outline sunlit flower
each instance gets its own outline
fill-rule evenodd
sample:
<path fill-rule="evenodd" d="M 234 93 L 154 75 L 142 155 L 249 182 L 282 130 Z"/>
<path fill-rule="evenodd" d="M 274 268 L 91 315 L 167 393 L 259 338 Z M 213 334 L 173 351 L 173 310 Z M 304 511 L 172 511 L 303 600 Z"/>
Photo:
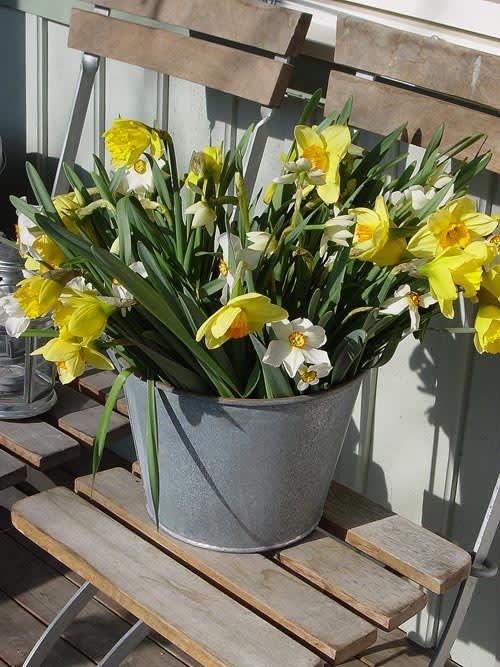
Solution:
<path fill-rule="evenodd" d="M 0 325 L 4 326 L 6 331 L 9 336 L 17 338 L 27 329 L 30 323 L 30 318 L 27 317 L 18 300 L 14 294 L 6 294 L 0 297 Z"/>
<path fill-rule="evenodd" d="M 395 290 L 394 297 L 388 299 L 383 302 L 379 310 L 380 314 L 398 315 L 407 310 L 409 311 L 410 321 L 410 331 L 416 331 L 420 325 L 420 319 L 419 308 L 425 309 L 436 303 L 436 300 L 430 293 L 420 294 L 412 290 L 409 284 L 403 284 Z"/>
<path fill-rule="evenodd" d="M 299 175 L 303 173 L 306 183 L 315 186 L 324 185 L 326 182 L 326 176 L 325 172 L 318 168 L 314 168 L 312 160 L 305 158 L 299 158 L 297 161 L 284 162 L 285 173 L 282 175 L 273 179 L 274 184 L 287 184 L 294 183 Z"/>
<path fill-rule="evenodd" d="M 208 146 L 197 152 L 193 153 L 190 164 L 190 170 L 186 178 L 186 185 L 194 189 L 192 186 L 197 186 L 200 179 L 206 181 L 210 179 L 215 183 L 219 183 L 222 166 L 222 146 Z"/>
<path fill-rule="evenodd" d="M 291 321 L 285 320 L 275 322 L 268 327 L 275 337 L 270 343 L 263 358 L 263 362 L 276 367 L 283 365 L 288 375 L 294 378 L 302 364 L 330 364 L 327 352 L 319 349 L 326 343 L 326 335 L 323 327 L 316 325 L 306 318 L 298 318 Z"/>
<path fill-rule="evenodd" d="M 191 225 L 192 228 L 198 228 L 205 227 L 211 236 L 214 234 L 215 226 L 214 224 L 217 216 L 214 210 L 210 208 L 209 204 L 205 200 L 201 200 L 186 208 L 185 213 L 194 216 Z"/>
<path fill-rule="evenodd" d="M 447 205 L 430 215 L 423 226 L 408 242 L 408 250 L 417 257 L 431 257 L 450 247 L 457 247 L 463 249 L 472 242 L 481 239 L 494 231 L 497 225 L 497 221 L 488 215 L 476 212 L 476 206 L 474 201 L 466 196 L 448 203 Z"/>
<path fill-rule="evenodd" d="M 474 326 L 476 331 L 474 338 L 474 343 L 477 350 L 480 353 L 488 352 L 493 354 L 500 353 L 500 306 L 490 305 L 480 305 L 475 320 Z"/>
<path fill-rule="evenodd" d="M 257 293 L 248 293 L 229 300 L 227 304 L 218 310 L 203 323 L 199 328 L 196 335 L 196 341 L 200 341 L 204 337 L 207 348 L 211 349 L 219 347 L 231 338 L 236 339 L 246 336 L 250 333 L 261 330 L 264 324 L 281 320 L 288 316 L 287 311 L 279 306 L 272 304 L 269 298 Z"/>
<path fill-rule="evenodd" d="M 428 181 L 423 185 L 413 185 L 407 188 L 404 192 L 394 191 L 391 195 L 391 203 L 397 205 L 402 199 L 411 201 L 413 210 L 417 211 L 423 208 L 437 193 L 440 190 L 449 184 L 452 178 L 447 172 L 450 168 L 450 160 L 442 165 L 438 171 L 432 174 Z M 439 205 L 441 207 L 451 200 L 454 194 L 454 188 L 452 184 L 445 194 Z"/>
<path fill-rule="evenodd" d="M 31 319 L 45 316 L 55 305 L 61 293 L 64 288 L 64 284 L 51 279 L 45 278 L 39 275 L 24 279 L 19 282 L 15 295 L 21 307 L 27 316 Z"/>
<path fill-rule="evenodd" d="M 304 125 L 297 125 L 294 133 L 298 148 L 299 158 L 307 160 L 311 163 L 311 168 L 324 174 L 325 183 L 317 185 L 316 190 L 319 196 L 325 203 L 332 204 L 338 200 L 340 192 L 340 179 L 339 168 L 340 162 L 347 152 L 350 144 L 350 133 L 347 126 L 333 125 L 319 132 L 312 128 Z"/>
<path fill-rule="evenodd" d="M 154 186 L 153 171 L 149 162 L 145 154 L 141 154 L 137 160 L 131 165 L 126 168 L 124 175 L 119 187 L 119 191 L 124 194 L 129 193 L 133 193 L 139 196 L 154 192 Z M 160 159 L 158 165 L 160 169 L 165 165 L 164 160 Z"/>
<path fill-rule="evenodd" d="M 162 147 L 160 138 L 157 132 L 153 129 L 138 121 L 119 118 L 115 119 L 111 128 L 106 131 L 103 135 L 106 144 L 106 148 L 111 154 L 113 168 L 132 166 L 148 148 L 154 158 L 159 158 L 162 153 Z"/>
<path fill-rule="evenodd" d="M 310 386 L 318 384 L 320 379 L 329 375 L 332 369 L 332 367 L 329 362 L 327 363 L 313 364 L 309 366 L 301 365 L 298 370 L 295 380 L 296 380 L 297 389 L 302 392 L 306 390 Z"/>
<path fill-rule="evenodd" d="M 383 198 L 380 194 L 376 199 L 374 210 L 363 207 L 354 208 L 349 210 L 349 214 L 356 216 L 356 223 L 351 255 L 357 259 L 365 261 L 370 261 L 380 266 L 393 265 L 398 263 L 406 246 L 404 239 L 398 238 L 390 239 L 390 230 L 393 225 L 389 219 L 388 211 Z"/>
<path fill-rule="evenodd" d="M 324 231 L 321 238 L 319 251 L 321 256 L 325 255 L 328 249 L 328 242 L 348 247 L 349 245 L 349 239 L 353 238 L 353 233 L 348 229 L 354 225 L 354 218 L 350 215 L 341 215 L 327 220 L 324 224 Z"/>
<path fill-rule="evenodd" d="M 107 299 L 90 292 L 78 292 L 71 289 L 61 295 L 54 308 L 54 324 L 65 332 L 65 337 L 77 337 L 82 339 L 84 345 L 100 337 L 106 326 L 108 318 L 117 308 L 114 302 L 109 303 Z"/>
<path fill-rule="evenodd" d="M 41 355 L 48 361 L 55 362 L 59 378 L 62 384 L 66 384 L 71 382 L 77 377 L 83 374 L 86 364 L 102 370 L 112 370 L 113 366 L 110 360 L 91 345 L 85 345 L 82 340 L 74 337 L 65 338 L 60 336 L 52 339 L 47 343 L 33 352 L 32 355 Z"/>
<path fill-rule="evenodd" d="M 276 249 L 278 244 L 276 238 L 268 232 L 262 231 L 254 231 L 252 232 L 247 232 L 246 236 L 250 242 L 249 249 L 263 253 L 267 256 L 271 255 Z"/>

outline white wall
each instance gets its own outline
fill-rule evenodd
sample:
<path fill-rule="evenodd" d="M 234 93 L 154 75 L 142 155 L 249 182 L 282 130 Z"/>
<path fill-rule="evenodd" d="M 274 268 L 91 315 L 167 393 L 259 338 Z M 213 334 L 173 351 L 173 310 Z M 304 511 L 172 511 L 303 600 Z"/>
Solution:
<path fill-rule="evenodd" d="M 359 400 L 341 460 L 338 476 L 394 510 L 471 548 L 497 474 L 500 469 L 498 383 L 500 359 L 481 357 L 473 351 L 470 340 L 432 331 L 422 345 L 408 338 L 392 362 L 379 372 L 373 434 L 370 438 L 370 410 Z M 48 176 L 53 170 L 60 150 L 79 69 L 79 54 L 66 48 L 67 26 L 0 5 L 0 49 L 8 45 L 9 59 L 2 56 L 0 70 L 1 81 L 0 128 L 17 175 L 9 180 L 10 192 L 25 187 L 20 166 L 27 152 Z M 228 145 L 249 123 L 259 119 L 259 107 L 201 87 L 114 62 L 107 62 L 100 76 L 96 95 L 92 100 L 77 161 L 83 169 L 90 168 L 90 152 L 102 152 L 101 133 L 117 114 L 150 122 L 160 117 L 174 136 L 185 169 L 192 150 L 224 139 Z M 480 582 L 474 602 L 454 650 L 453 657 L 465 667 L 499 667 L 500 647 L 499 579 Z M 271 135 L 258 182 L 265 185 L 279 167 L 279 154 L 284 150 L 302 103 L 289 97 L 271 124 Z M 446 600 L 442 610 L 438 602 L 406 628 L 428 642 L 435 635 L 435 619 L 442 618 L 449 605 Z M 485 175 L 474 188 L 483 209 L 500 211 L 499 177 Z M 38 3 L 38 12 L 67 21 L 67 3 L 60 3 L 62 15 L 52 16 L 54 3 Z M 323 39 L 329 39 L 331 12 L 323 24 Z M 416 17 L 424 4 L 436 9 L 441 3 L 414 3 Z M 18 7 L 35 11 L 35 3 L 19 0 Z M 492 558 L 500 561 L 500 543 L 497 538 Z M 500 5 L 484 0 L 480 5 L 490 5 L 497 17 Z M 351 7 L 367 4 L 383 6 L 379 3 L 336 3 Z M 7 103 L 11 116 L 6 116 L 6 89 L 14 102 Z M 313 66 L 326 73 L 328 65 L 316 62 Z M 451 2 L 447 16 L 458 21 Z M 15 63 L 15 74 L 5 63 Z"/>

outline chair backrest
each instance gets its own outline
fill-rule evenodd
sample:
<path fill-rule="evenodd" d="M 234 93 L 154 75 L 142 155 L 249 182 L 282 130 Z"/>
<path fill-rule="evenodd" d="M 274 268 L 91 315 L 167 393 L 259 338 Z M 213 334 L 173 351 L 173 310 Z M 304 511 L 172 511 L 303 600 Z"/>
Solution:
<path fill-rule="evenodd" d="M 98 3 L 100 7 L 129 13 L 195 32 L 189 35 L 166 29 L 147 26 L 93 12 L 76 9 L 72 11 L 68 46 L 91 54 L 112 58 L 184 79 L 272 107 L 280 106 L 292 72 L 289 59 L 298 54 L 303 44 L 311 19 L 309 14 L 256 2 L 237 0 L 103 0 Z"/>
<path fill-rule="evenodd" d="M 450 145 L 464 136 L 483 133 L 486 137 L 484 148 L 493 150 L 493 157 L 487 168 L 500 173 L 500 56 L 477 51 L 432 37 L 422 36 L 352 17 L 343 16 L 338 19 L 334 66 L 329 81 L 325 113 L 342 106 L 349 96 L 353 96 L 354 104 L 351 123 L 356 127 L 381 134 L 389 132 L 403 122 L 408 121 L 408 141 L 416 145 L 427 143 L 440 121 L 445 121 L 445 142 Z M 463 152 L 464 156 L 473 156 L 476 150 L 474 146 Z"/>

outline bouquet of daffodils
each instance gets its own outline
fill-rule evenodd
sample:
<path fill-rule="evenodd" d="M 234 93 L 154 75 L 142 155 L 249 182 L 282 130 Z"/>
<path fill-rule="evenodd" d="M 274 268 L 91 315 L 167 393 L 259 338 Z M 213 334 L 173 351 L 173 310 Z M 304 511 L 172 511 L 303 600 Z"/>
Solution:
<path fill-rule="evenodd" d="M 106 352 L 111 348 L 130 372 L 191 392 L 241 398 L 274 398 L 329 389 L 389 360 L 401 340 L 410 332 L 420 336 L 436 312 L 451 319 L 460 294 L 478 304 L 474 340 L 478 352 L 500 352 L 500 275 L 498 219 L 479 212 L 466 193 L 469 181 L 488 164 L 489 154 L 479 154 L 468 162 L 449 160 L 481 137 L 468 137 L 452 147 L 440 148 L 444 128 L 438 127 L 419 163 L 404 166 L 407 154 L 396 154 L 402 126 L 367 151 L 356 144 L 356 135 L 348 127 L 350 104 L 315 127 L 307 124 L 319 100 L 315 94 L 295 127 L 293 143 L 262 199 L 250 202 L 244 179 L 243 156 L 252 131 L 248 130 L 235 150 L 224 151 L 221 146 L 199 147 L 180 172 L 171 135 L 133 120 L 117 119 L 104 135 L 113 168 L 108 172 L 96 157 L 91 187 L 86 187 L 74 171 L 65 166 L 72 192 L 51 199 L 35 169 L 28 164 L 28 175 L 39 206 L 12 197 L 19 214 L 18 247 L 26 262 L 26 275 L 15 292 L 0 299 L 0 316 L 11 334 L 20 335 L 33 318 L 51 315 L 54 327 L 45 331 L 47 342 L 35 352 L 56 363 L 61 382 L 68 383 L 83 373 L 87 363 L 99 369 L 112 368 Z M 399 177 L 389 175 L 400 162 Z"/>

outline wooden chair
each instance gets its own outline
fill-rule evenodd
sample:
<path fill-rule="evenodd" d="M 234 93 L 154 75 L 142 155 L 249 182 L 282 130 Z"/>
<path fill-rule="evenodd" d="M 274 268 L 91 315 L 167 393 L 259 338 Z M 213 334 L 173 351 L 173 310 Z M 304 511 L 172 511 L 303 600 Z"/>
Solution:
<path fill-rule="evenodd" d="M 80 78 L 53 189 L 53 194 L 63 192 L 67 186 L 61 163 L 74 163 L 82 131 L 89 100 L 100 57 L 107 57 L 187 80 L 258 103 L 261 107 L 261 119 L 254 131 L 245 166 L 247 190 L 251 190 L 265 145 L 266 134 L 264 128 L 272 114 L 272 110 L 281 104 L 293 69 L 291 61 L 301 50 L 311 19 L 309 14 L 267 5 L 260 1 L 248 2 L 241 0 L 103 0 L 92 12 L 72 9 L 68 46 L 83 51 Z M 108 16 L 114 9 L 163 24 L 162 28 L 143 25 Z"/>
<path fill-rule="evenodd" d="M 418 146 L 427 144 L 440 121 L 445 121 L 444 142 L 450 145 L 467 135 L 484 133 L 485 137 L 482 148 L 493 153 L 488 169 L 500 174 L 500 91 L 497 84 L 500 77 L 500 57 L 466 48 L 431 37 L 426 37 L 347 16 L 338 17 L 334 65 L 330 74 L 324 114 L 343 107 L 350 95 L 355 99 L 350 123 L 355 127 L 384 135 L 407 121 L 406 142 Z M 471 575 L 460 585 L 452 611 L 434 652 L 429 667 L 443 667 L 460 630 L 472 598 L 478 578 L 495 576 L 497 568 L 487 557 L 500 521 L 500 479 L 499 475 L 473 549 Z M 378 556 L 366 543 L 367 533 L 363 526 L 356 528 L 356 517 L 350 516 L 341 534 L 348 542 L 372 555 Z M 376 369 L 364 384 L 363 391 L 368 404 L 375 405 Z M 472 158 L 477 150 L 475 145 L 463 151 L 459 157 Z M 382 523 L 377 521 L 378 530 L 384 531 Z M 374 44 L 375 48 L 366 48 L 366 44 Z M 339 513 L 339 509 L 332 509 L 332 514 Z"/>

